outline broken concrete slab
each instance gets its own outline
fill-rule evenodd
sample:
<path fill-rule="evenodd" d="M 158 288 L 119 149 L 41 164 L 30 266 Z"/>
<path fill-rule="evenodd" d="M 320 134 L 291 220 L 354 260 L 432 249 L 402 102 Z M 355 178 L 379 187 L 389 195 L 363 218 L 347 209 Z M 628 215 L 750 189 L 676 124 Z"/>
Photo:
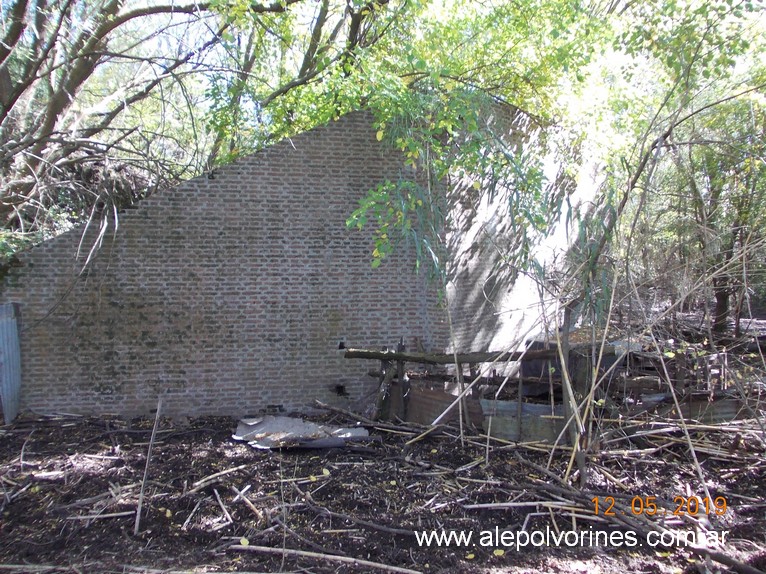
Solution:
<path fill-rule="evenodd" d="M 233 438 L 237 440 L 247 441 L 250 446 L 262 449 L 285 448 L 328 448 L 343 447 L 347 441 L 368 437 L 369 433 L 365 428 L 335 427 L 320 424 L 293 417 L 267 415 L 262 417 L 241 419 Z"/>

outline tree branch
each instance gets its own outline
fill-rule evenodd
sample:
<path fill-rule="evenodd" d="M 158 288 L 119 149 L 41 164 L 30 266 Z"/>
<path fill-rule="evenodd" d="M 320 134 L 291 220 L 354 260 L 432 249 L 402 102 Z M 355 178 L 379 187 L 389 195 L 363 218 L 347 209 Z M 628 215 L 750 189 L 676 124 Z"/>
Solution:
<path fill-rule="evenodd" d="M 321 6 L 313 27 L 309 44 L 304 55 L 303 61 L 298 76 L 300 77 L 304 76 L 315 66 L 316 62 L 315 58 L 317 53 L 320 40 L 321 40 L 322 30 L 326 22 L 329 6 L 329 0 L 322 0 Z"/>
<path fill-rule="evenodd" d="M 87 138 L 91 138 L 102 131 L 107 128 L 116 117 L 131 105 L 148 97 L 153 90 L 164 80 L 173 75 L 176 70 L 188 62 L 196 55 L 203 52 L 212 46 L 219 42 L 221 34 L 229 27 L 229 24 L 224 24 L 212 38 L 198 49 L 189 52 L 181 59 L 177 60 L 171 65 L 165 68 L 165 73 L 157 77 L 146 85 L 143 89 L 129 97 L 122 99 L 118 105 L 108 112 L 102 115 L 103 118 L 98 125 L 82 130 L 83 137 Z"/>
<path fill-rule="evenodd" d="M 10 54 L 21 36 L 26 26 L 24 18 L 29 0 L 18 0 L 11 8 L 9 12 L 9 20 L 10 24 L 7 31 L 0 44 L 0 65 L 4 62 Z"/>

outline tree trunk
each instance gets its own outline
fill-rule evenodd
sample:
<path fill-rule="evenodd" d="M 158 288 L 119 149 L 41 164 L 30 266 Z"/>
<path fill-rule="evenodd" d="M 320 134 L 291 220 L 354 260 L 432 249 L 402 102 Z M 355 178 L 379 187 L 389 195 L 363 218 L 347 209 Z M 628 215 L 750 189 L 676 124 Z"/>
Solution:
<path fill-rule="evenodd" d="M 723 333 L 727 331 L 728 323 L 730 292 L 728 282 L 725 278 L 719 278 L 714 281 L 715 308 L 714 313 L 712 331 L 715 333 Z"/>

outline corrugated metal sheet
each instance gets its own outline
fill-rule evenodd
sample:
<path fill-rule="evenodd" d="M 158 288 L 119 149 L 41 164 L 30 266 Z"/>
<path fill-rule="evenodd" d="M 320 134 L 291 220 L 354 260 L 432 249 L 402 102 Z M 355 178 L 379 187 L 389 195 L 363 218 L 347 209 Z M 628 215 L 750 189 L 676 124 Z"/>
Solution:
<path fill-rule="evenodd" d="M 0 401 L 2 405 L 4 420 L 6 424 L 12 421 L 17 415 L 19 410 L 21 378 L 20 371 L 20 352 L 17 321 L 18 309 L 15 304 L 1 304 L 0 309 Z"/>

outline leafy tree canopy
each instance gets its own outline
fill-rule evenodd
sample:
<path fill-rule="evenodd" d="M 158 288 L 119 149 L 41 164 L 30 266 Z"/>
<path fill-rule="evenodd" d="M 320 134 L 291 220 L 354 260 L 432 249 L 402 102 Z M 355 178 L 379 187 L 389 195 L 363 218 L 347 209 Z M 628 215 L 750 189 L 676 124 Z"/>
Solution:
<path fill-rule="evenodd" d="M 717 171 L 726 205 L 735 205 L 733 179 L 762 165 L 757 146 L 743 150 L 743 141 L 763 141 L 754 121 L 764 80 L 762 2 L 747 0 L 651 0 L 644 2 L 565 0 L 500 1 L 428 0 L 215 0 L 192 4 L 107 0 L 1 0 L 0 61 L 0 213 L 3 226 L 2 249 L 7 252 L 91 218 L 113 219 L 119 210 L 156 188 L 206 171 L 277 140 L 363 107 L 374 112 L 379 139 L 400 150 L 413 168 L 397 181 L 380 182 L 350 215 L 349 225 L 374 228 L 373 266 L 380 264 L 400 240 L 412 241 L 421 259 L 444 274 L 443 239 L 450 209 L 439 187 L 448 176 L 472 193 L 500 195 L 513 240 L 508 265 L 522 267 L 531 261 L 534 243 L 556 222 L 584 162 L 605 176 L 589 216 L 582 216 L 575 267 L 591 278 L 614 240 L 636 226 L 626 219 L 651 204 L 650 188 L 699 181 L 698 167 L 716 161 L 729 167 Z M 544 173 L 544 156 L 555 155 L 562 170 L 557 174 Z M 666 160 L 678 149 L 691 150 L 682 162 Z M 675 139 L 699 141 L 721 139 L 716 145 L 680 144 Z M 521 110 L 514 125 L 498 110 Z M 524 132 L 537 134 L 529 142 L 519 139 Z"/>

